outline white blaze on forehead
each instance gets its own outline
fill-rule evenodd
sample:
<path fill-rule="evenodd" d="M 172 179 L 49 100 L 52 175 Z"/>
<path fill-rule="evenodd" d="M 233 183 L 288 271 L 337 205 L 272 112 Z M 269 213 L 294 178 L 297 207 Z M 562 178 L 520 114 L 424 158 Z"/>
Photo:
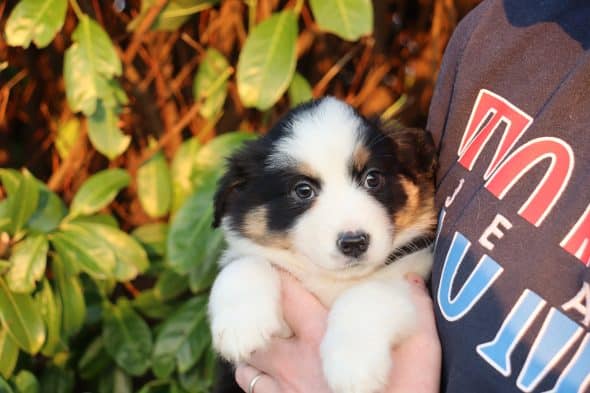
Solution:
<path fill-rule="evenodd" d="M 300 113 L 290 124 L 291 132 L 288 136 L 277 142 L 274 153 L 270 156 L 268 164 L 273 167 L 279 168 L 291 165 L 305 164 L 322 176 L 328 175 L 333 176 L 337 167 L 340 175 L 346 175 L 348 164 L 355 148 L 360 139 L 362 125 L 361 120 L 349 106 L 331 97 L 327 97 L 317 105 L 304 112 Z"/>

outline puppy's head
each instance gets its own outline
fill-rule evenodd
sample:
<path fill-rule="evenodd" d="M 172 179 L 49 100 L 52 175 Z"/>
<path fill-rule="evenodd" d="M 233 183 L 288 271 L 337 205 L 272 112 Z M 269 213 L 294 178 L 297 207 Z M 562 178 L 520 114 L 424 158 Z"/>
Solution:
<path fill-rule="evenodd" d="M 417 236 L 432 233 L 435 222 L 433 198 L 434 149 L 430 135 L 421 130 L 387 127 L 369 122 L 343 102 L 328 97 L 301 106 L 290 112 L 262 138 L 248 143 L 230 158 L 227 172 L 220 182 L 215 199 L 214 226 L 222 223 L 225 230 L 262 246 L 289 250 L 308 262 L 327 270 L 366 273 L 382 266 L 388 255 L 396 248 Z"/>

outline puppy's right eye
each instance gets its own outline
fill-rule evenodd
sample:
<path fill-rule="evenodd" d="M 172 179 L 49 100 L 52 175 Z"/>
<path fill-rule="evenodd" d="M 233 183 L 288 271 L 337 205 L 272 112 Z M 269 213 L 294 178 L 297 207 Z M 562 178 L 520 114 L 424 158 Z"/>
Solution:
<path fill-rule="evenodd" d="M 301 200 L 306 201 L 313 199 L 317 195 L 313 185 L 306 181 L 302 181 L 295 184 L 293 188 L 292 193 L 295 197 Z"/>

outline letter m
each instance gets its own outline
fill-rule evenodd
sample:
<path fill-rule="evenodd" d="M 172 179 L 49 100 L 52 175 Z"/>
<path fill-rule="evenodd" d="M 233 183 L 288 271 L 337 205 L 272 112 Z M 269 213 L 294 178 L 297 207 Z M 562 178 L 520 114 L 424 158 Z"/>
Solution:
<path fill-rule="evenodd" d="M 494 133 L 503 128 L 503 134 L 494 154 L 493 158 L 484 175 L 486 181 L 532 123 L 532 117 L 527 114 L 503 98 L 483 88 L 479 93 L 472 111 L 458 150 L 459 158 L 458 162 L 467 169 L 471 171 L 483 149 Z"/>

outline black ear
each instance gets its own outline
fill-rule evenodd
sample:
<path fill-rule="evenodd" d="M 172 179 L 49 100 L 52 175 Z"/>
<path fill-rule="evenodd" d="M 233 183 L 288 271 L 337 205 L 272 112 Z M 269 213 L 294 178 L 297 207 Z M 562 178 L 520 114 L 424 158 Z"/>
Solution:
<path fill-rule="evenodd" d="M 214 213 L 212 227 L 217 228 L 221 223 L 221 221 L 233 199 L 235 199 L 235 194 L 241 190 L 246 185 L 249 180 L 259 169 L 259 167 L 263 165 L 264 159 L 259 157 L 259 147 L 257 141 L 251 141 L 244 144 L 245 145 L 227 159 L 227 171 L 219 181 L 216 192 L 214 196 Z"/>
<path fill-rule="evenodd" d="M 389 127 L 388 132 L 394 142 L 398 159 L 407 175 L 415 179 L 419 178 L 434 179 L 435 171 L 437 162 L 436 159 L 436 150 L 432 136 L 428 131 L 422 129 L 412 128 L 404 128 L 399 125 L 394 127 Z"/>

